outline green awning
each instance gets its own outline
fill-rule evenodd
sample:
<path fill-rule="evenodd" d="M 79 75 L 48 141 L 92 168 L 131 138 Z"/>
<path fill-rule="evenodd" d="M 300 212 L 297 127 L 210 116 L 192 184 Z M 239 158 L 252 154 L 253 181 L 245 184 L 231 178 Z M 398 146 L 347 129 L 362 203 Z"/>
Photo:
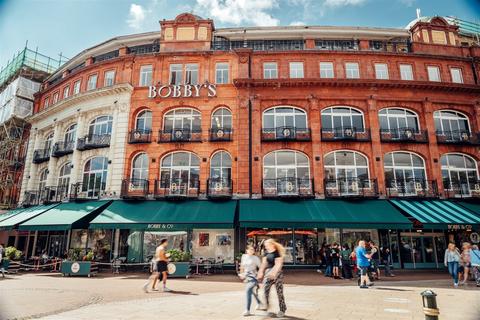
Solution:
<path fill-rule="evenodd" d="M 411 229 L 412 223 L 405 217 L 386 200 L 368 200 L 360 201 L 326 200 L 285 201 L 273 200 L 240 200 L 239 209 L 239 214 L 240 226 L 244 227 L 263 228 L 356 228 L 403 229 Z"/>
<path fill-rule="evenodd" d="M 455 203 L 457 203 L 463 207 L 464 207 L 469 210 L 473 212 L 478 216 L 480 216 L 480 203 L 475 203 L 464 201 L 459 201 Z"/>
<path fill-rule="evenodd" d="M 19 230 L 42 231 L 47 231 L 75 229 L 83 229 L 88 228 L 88 222 L 100 213 L 111 201 L 89 201 L 87 202 L 75 202 L 63 203 L 23 223 L 19 226 Z"/>
<path fill-rule="evenodd" d="M 480 224 L 480 217 L 469 210 L 454 202 L 446 200 L 404 200 L 396 199 L 394 200 L 390 200 L 396 207 L 403 211 L 422 224 L 425 229 L 447 229 L 452 225 L 473 225 Z"/>
<path fill-rule="evenodd" d="M 215 202 L 198 200 L 196 201 L 172 202 L 166 201 L 154 201 L 132 202 L 118 200 L 111 203 L 103 212 L 90 223 L 90 228 L 108 228 L 131 229 L 166 230 L 172 231 L 177 230 L 184 230 L 194 228 L 233 228 L 236 206 L 236 201 Z"/>
<path fill-rule="evenodd" d="M 49 205 L 41 205 L 28 208 L 4 220 L 0 221 L 0 230 L 6 230 L 15 229 L 18 225 L 27 221 L 58 205 L 59 204 L 53 204 Z"/>
<path fill-rule="evenodd" d="M 4 220 L 20 213 L 26 210 L 26 208 L 18 208 L 16 209 L 10 210 L 2 214 L 0 214 L 0 222 Z"/>

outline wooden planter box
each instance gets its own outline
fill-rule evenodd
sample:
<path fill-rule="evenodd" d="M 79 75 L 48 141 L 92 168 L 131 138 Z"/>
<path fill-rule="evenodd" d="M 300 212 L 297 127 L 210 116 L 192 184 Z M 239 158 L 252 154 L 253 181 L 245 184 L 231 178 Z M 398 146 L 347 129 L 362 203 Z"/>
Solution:
<path fill-rule="evenodd" d="M 60 272 L 61 272 L 63 276 L 86 276 L 90 277 L 96 275 L 98 272 L 98 266 L 95 262 L 87 261 L 62 261 L 61 266 Z"/>
<path fill-rule="evenodd" d="M 190 274 L 190 263 L 188 262 L 172 262 L 172 264 L 174 264 L 176 269 L 174 273 L 169 273 L 168 277 L 173 278 L 178 278 L 182 277 L 189 278 Z"/>

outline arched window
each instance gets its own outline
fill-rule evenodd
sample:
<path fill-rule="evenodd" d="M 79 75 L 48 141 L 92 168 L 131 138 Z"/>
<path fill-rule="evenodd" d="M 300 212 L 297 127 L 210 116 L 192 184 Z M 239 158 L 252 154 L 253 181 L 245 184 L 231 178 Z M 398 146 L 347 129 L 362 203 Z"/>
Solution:
<path fill-rule="evenodd" d="M 385 154 L 384 162 L 385 182 L 386 180 L 387 192 L 391 195 L 397 195 L 402 196 L 415 195 L 426 190 L 427 189 L 425 164 L 423 159 L 419 156 L 410 152 L 398 151 L 400 152 L 393 152 Z"/>
<path fill-rule="evenodd" d="M 82 192 L 86 193 L 87 197 L 98 197 L 106 188 L 106 181 L 108 169 L 108 158 L 99 156 L 89 159 L 85 164 L 83 173 Z"/>
<path fill-rule="evenodd" d="M 280 106 L 278 107 L 271 108 L 263 112 L 263 129 L 272 129 L 281 128 L 285 127 L 288 128 L 307 129 L 307 116 L 306 112 L 298 108 L 286 106 Z"/>
<path fill-rule="evenodd" d="M 139 113 L 138 114 L 136 120 L 136 124 L 135 128 L 137 132 L 144 133 L 151 133 L 152 127 L 152 112 L 149 110 L 144 110 Z"/>
<path fill-rule="evenodd" d="M 230 190 L 232 185 L 231 182 L 232 161 L 229 153 L 225 151 L 220 151 L 213 154 L 211 158 L 210 165 L 210 175 L 208 183 L 209 191 L 208 189 L 210 195 L 218 194 Z"/>
<path fill-rule="evenodd" d="M 324 109 L 321 113 L 322 129 L 339 131 L 343 132 L 344 129 L 352 129 L 358 132 L 364 132 L 364 117 L 362 112 L 354 108 L 346 106 L 338 106 L 336 107 L 331 107 Z"/>
<path fill-rule="evenodd" d="M 401 108 L 387 108 L 379 111 L 379 115 L 380 127 L 383 130 L 389 130 L 393 132 L 406 129 L 410 129 L 414 132 L 419 132 L 420 128 L 417 114 L 409 110 Z"/>
<path fill-rule="evenodd" d="M 459 112 L 452 110 L 442 110 L 434 112 L 433 117 L 434 115 L 435 128 L 439 143 L 440 142 L 452 142 L 469 141 L 471 134 L 469 120 L 467 116 Z"/>
<path fill-rule="evenodd" d="M 270 193 L 274 193 L 278 195 L 286 194 L 298 194 L 299 189 L 311 189 L 310 176 L 310 168 L 308 156 L 300 152 L 288 150 L 277 150 L 266 155 L 263 160 L 263 183 L 264 195 L 268 195 Z"/>
<path fill-rule="evenodd" d="M 213 130 L 218 129 L 230 129 L 231 131 L 232 125 L 232 115 L 229 109 L 225 108 L 219 108 L 215 110 L 216 111 L 212 114 L 211 123 L 211 127 Z"/>
<path fill-rule="evenodd" d="M 449 154 L 445 154 L 441 156 L 441 165 L 443 184 L 446 192 L 454 196 L 471 196 L 472 193 L 480 194 L 480 185 L 478 179 L 478 170 L 476 161 L 468 155 L 462 154 L 451 153 Z"/>
<path fill-rule="evenodd" d="M 46 154 L 49 154 L 52 146 L 54 133 L 52 132 L 45 137 L 44 147 Z"/>
<path fill-rule="evenodd" d="M 89 135 L 96 135 L 100 136 L 105 135 L 110 135 L 112 130 L 112 126 L 113 118 L 112 116 L 100 116 L 95 119 L 90 123 L 89 128 Z"/>
<path fill-rule="evenodd" d="M 164 119 L 164 131 L 172 131 L 178 129 L 187 130 L 191 132 L 197 132 L 201 130 L 201 116 L 200 112 L 190 108 L 180 108 L 169 111 L 165 114 Z"/>
<path fill-rule="evenodd" d="M 140 153 L 134 157 L 132 162 L 131 175 L 130 183 L 135 186 L 142 187 L 145 185 L 145 181 L 148 180 L 149 168 L 149 164 L 148 157 L 146 153 Z"/>
<path fill-rule="evenodd" d="M 200 160 L 195 154 L 188 152 L 173 152 L 165 156 L 161 161 L 160 178 L 160 188 L 169 189 L 169 194 L 188 195 L 190 189 L 199 189 L 199 177 L 200 165 L 199 167 Z"/>
<path fill-rule="evenodd" d="M 371 186 L 369 178 L 369 174 L 368 159 L 363 155 L 355 151 L 341 150 L 329 153 L 324 158 L 324 165 L 326 184 L 326 188 L 331 190 L 332 194 L 347 195 L 356 195 L 364 189 L 369 189 Z"/>
<path fill-rule="evenodd" d="M 64 139 L 65 143 L 74 142 L 75 142 L 76 136 L 77 124 L 73 124 L 69 126 L 65 132 L 64 137 Z"/>
<path fill-rule="evenodd" d="M 68 195 L 69 190 L 70 186 L 70 179 L 71 171 L 72 167 L 71 162 L 67 162 L 61 167 L 59 172 L 57 185 L 58 187 L 58 191 L 61 195 L 60 199 L 66 198 Z"/>
<path fill-rule="evenodd" d="M 43 192 L 45 189 L 47 181 L 48 173 L 48 169 L 46 168 L 40 172 L 39 179 L 38 191 Z"/>

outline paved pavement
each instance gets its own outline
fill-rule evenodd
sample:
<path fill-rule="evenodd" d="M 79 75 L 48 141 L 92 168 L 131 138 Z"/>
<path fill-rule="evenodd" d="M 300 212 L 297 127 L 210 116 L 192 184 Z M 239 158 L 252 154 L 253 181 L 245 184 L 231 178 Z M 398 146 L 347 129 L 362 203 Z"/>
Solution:
<path fill-rule="evenodd" d="M 154 293 L 144 294 L 140 289 L 145 277 L 141 274 L 115 277 L 81 278 L 64 278 L 58 275 L 44 274 L 27 274 L 0 281 L 0 319 L 27 319 L 31 318 L 54 319 L 173 319 L 245 319 L 242 316 L 244 299 L 243 284 L 238 282 L 233 275 L 212 276 L 193 279 L 173 279 L 168 285 L 176 291 L 172 293 Z M 361 290 L 350 281 L 335 281 L 310 272 L 303 273 L 291 272 L 286 275 L 287 283 L 285 291 L 288 310 L 286 319 L 377 319 L 381 320 L 400 319 L 423 319 L 420 292 L 426 288 L 433 288 L 438 295 L 438 302 L 442 319 L 480 320 L 480 291 L 473 284 L 457 289 L 451 288 L 449 279 L 438 275 L 427 280 L 377 282 L 375 287 L 367 290 Z M 277 311 L 275 296 L 272 302 L 272 311 Z M 304 278 L 312 279 L 310 285 L 304 283 Z M 247 319 L 264 319 L 267 317 L 255 316 Z M 319 286 L 314 282 L 322 282 Z"/>

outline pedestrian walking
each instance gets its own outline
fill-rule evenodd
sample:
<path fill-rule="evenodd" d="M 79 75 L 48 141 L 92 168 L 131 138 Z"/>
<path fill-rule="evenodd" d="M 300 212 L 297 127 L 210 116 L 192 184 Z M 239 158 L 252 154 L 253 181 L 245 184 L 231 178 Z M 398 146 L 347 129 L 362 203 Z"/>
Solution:
<path fill-rule="evenodd" d="M 271 286 L 275 284 L 280 310 L 277 314 L 277 317 L 283 317 L 286 311 L 286 307 L 283 289 L 283 271 L 282 273 L 285 253 L 285 248 L 273 239 L 269 239 L 264 242 L 266 252 L 262 260 L 262 263 L 257 278 L 259 281 L 263 279 L 264 300 L 261 309 L 268 312 L 269 304 L 269 297 Z"/>
<path fill-rule="evenodd" d="M 162 278 L 163 286 L 163 291 L 166 292 L 172 291 L 166 287 L 167 278 L 168 274 L 168 259 L 169 255 L 166 251 L 168 244 L 168 239 L 162 239 L 159 246 L 156 249 L 155 254 L 152 260 L 155 264 L 152 271 L 152 275 L 149 277 L 148 281 L 144 284 L 143 289 L 148 294 L 148 288 L 149 284 L 153 281 L 152 287 L 152 291 L 158 291 L 155 286 L 161 274 Z"/>
<path fill-rule="evenodd" d="M 324 254 L 324 258 L 326 266 L 325 273 L 325 277 L 332 277 L 333 268 L 331 251 L 331 247 L 328 243 L 325 247 Z"/>
<path fill-rule="evenodd" d="M 331 250 L 331 258 L 333 277 L 334 279 L 338 279 L 340 278 L 339 274 L 340 260 L 340 251 L 338 247 L 339 247 L 337 243 L 333 243 Z"/>
<path fill-rule="evenodd" d="M 5 250 L 4 245 L 2 242 L 0 245 L 0 271 L 2 274 L 3 279 L 5 276 L 4 262 Z"/>
<path fill-rule="evenodd" d="M 380 276 L 380 266 L 379 268 L 380 262 L 380 256 L 379 249 L 372 240 L 371 242 L 370 240 L 369 244 L 371 251 L 371 266 L 376 276 L 376 279 L 379 280 Z"/>
<path fill-rule="evenodd" d="M 444 259 L 444 263 L 445 267 L 448 267 L 448 271 L 449 273 L 452 277 L 454 281 L 454 286 L 457 287 L 458 285 L 458 275 L 459 263 L 461 259 L 461 256 L 459 252 L 454 243 L 449 243 L 448 247 L 445 252 Z"/>
<path fill-rule="evenodd" d="M 356 254 L 357 266 L 360 271 L 360 288 L 365 289 L 366 289 L 371 285 L 372 285 L 368 276 L 368 270 L 370 266 L 370 261 L 372 254 L 368 254 L 366 250 L 366 243 L 364 240 L 360 240 L 358 244 L 358 246 L 355 251 Z"/>
<path fill-rule="evenodd" d="M 352 277 L 351 259 L 350 259 L 352 252 L 349 247 L 348 244 L 344 244 L 341 251 L 340 251 L 342 270 L 342 277 L 345 279 L 351 279 Z"/>
<path fill-rule="evenodd" d="M 471 244 L 467 242 L 466 242 L 462 244 L 461 263 L 463 267 L 463 281 L 460 282 L 460 284 L 464 285 L 467 283 L 471 266 L 471 253 L 472 249 L 471 248 Z"/>
<path fill-rule="evenodd" d="M 257 303 L 257 310 L 261 303 L 258 297 L 258 289 L 259 287 L 257 277 L 258 271 L 261 265 L 261 261 L 259 257 L 255 255 L 255 250 L 253 246 L 249 245 L 246 248 L 246 253 L 242 255 L 240 265 L 240 270 L 239 277 L 244 281 L 246 285 L 245 289 L 246 297 L 246 308 L 242 316 L 248 316 L 252 315 L 250 312 L 252 299 L 252 295 L 254 297 Z"/>
<path fill-rule="evenodd" d="M 384 265 L 385 271 L 385 276 L 388 277 L 392 277 L 396 276 L 391 272 L 391 262 L 392 262 L 391 258 L 390 249 L 387 247 L 383 247 L 380 252 L 380 256 L 382 264 Z"/>

